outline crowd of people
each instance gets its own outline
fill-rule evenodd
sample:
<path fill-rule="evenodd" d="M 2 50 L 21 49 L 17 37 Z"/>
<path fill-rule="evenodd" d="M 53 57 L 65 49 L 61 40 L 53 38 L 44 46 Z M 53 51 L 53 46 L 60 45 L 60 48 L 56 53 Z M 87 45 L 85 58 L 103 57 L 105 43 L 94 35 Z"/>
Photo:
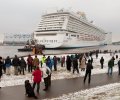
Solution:
<path fill-rule="evenodd" d="M 11 75 L 11 66 L 15 67 L 14 68 L 14 75 L 18 75 L 21 74 L 25 75 L 26 72 L 31 73 L 33 77 L 33 86 L 31 86 L 34 92 L 34 90 L 36 85 L 37 85 L 37 89 L 36 91 L 39 95 L 40 83 L 42 79 L 43 78 L 45 86 L 44 91 L 47 91 L 51 85 L 51 75 L 53 70 L 57 72 L 58 64 L 62 66 L 60 67 L 66 67 L 67 71 L 71 72 L 71 70 L 74 75 L 75 71 L 79 74 L 81 69 L 81 71 L 85 71 L 85 76 L 83 82 L 85 83 L 87 77 L 88 75 L 88 82 L 90 85 L 91 77 L 91 71 L 93 68 L 93 57 L 92 59 L 93 52 L 88 53 L 74 54 L 59 57 L 55 56 L 54 57 L 43 55 L 41 59 L 38 58 L 36 54 L 34 58 L 30 54 L 25 61 L 24 57 L 19 58 L 16 54 L 12 60 L 9 56 L 7 58 L 3 60 L 1 56 L 0 59 L 0 80 L 3 73 L 7 75 Z M 112 75 L 113 69 L 114 64 L 115 66 L 115 59 L 117 60 L 118 68 L 118 75 L 120 75 L 120 61 L 118 57 L 118 55 L 115 56 L 117 57 L 112 56 L 110 60 L 108 62 L 108 75 Z M 104 59 L 102 56 L 100 60 L 101 68 L 102 70 L 104 67 Z M 98 59 L 98 56 L 99 52 L 94 52 L 95 56 L 96 54 L 96 59 Z M 29 80 L 27 80 L 25 84 L 29 84 Z M 26 88 L 26 95 L 28 90 L 29 91 L 30 90 Z M 37 97 L 35 96 L 34 96 L 35 98 Z M 27 87 L 26 85 L 25 87 Z"/>

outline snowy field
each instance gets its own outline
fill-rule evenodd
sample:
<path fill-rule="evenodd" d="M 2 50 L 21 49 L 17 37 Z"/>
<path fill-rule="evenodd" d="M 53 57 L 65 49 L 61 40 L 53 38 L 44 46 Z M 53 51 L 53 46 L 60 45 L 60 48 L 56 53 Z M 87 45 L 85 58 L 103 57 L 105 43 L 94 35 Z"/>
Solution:
<path fill-rule="evenodd" d="M 53 100 L 120 100 L 120 83 L 113 83 L 115 84 L 111 84 L 107 85 L 94 88 L 86 90 L 80 91 L 73 93 L 69 93 L 71 94 L 64 95 L 60 97 L 52 99 Z M 94 61 L 93 59 L 93 65 L 94 69 L 92 71 L 92 75 L 94 74 L 107 73 L 108 68 L 107 63 L 108 65 L 108 60 L 112 59 L 111 58 L 110 54 L 99 54 L 98 58 L 97 60 L 95 56 L 93 56 Z M 11 86 L 20 85 L 24 84 L 24 81 L 27 79 L 31 81 L 32 82 L 31 74 L 26 73 L 26 75 L 22 75 L 14 76 L 13 74 L 9 76 L 3 75 L 2 80 L 1 78 L 0 86 L 3 87 Z M 57 72 L 53 71 L 52 74 L 52 80 L 55 80 L 68 78 L 83 77 L 85 73 L 80 71 L 80 74 L 75 73 L 74 75 L 72 72 L 68 72 L 66 69 L 66 67 L 60 67 L 60 65 L 58 65 L 58 70 Z M 105 60 L 104 67 L 105 68 L 101 69 L 100 62 L 100 58 L 102 57 L 102 55 Z M 113 72 L 117 72 L 118 71 L 118 67 L 116 64 L 113 69 Z M 11 73 L 13 73 L 13 66 L 11 69 Z M 58 55 L 59 57 L 64 55 Z M 41 56 L 38 56 L 38 58 L 41 58 Z M 118 54 L 116 55 L 120 56 L 120 54 Z M 117 62 L 116 60 L 115 63 Z"/>
<path fill-rule="evenodd" d="M 120 100 L 120 83 L 116 83 L 107 85 L 101 86 L 99 86 L 95 88 L 88 89 L 81 91 L 76 92 L 67 94 L 65 94 L 57 98 L 49 99 L 43 99 L 46 100 Z"/>

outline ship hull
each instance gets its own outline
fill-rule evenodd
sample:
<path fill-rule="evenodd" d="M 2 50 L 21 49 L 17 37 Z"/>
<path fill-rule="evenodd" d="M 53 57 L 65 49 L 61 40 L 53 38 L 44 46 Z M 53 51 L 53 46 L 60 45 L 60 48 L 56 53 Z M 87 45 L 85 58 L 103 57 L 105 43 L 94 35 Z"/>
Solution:
<path fill-rule="evenodd" d="M 54 48 L 60 48 L 64 49 L 67 48 L 65 49 L 70 48 L 77 48 L 86 47 L 95 46 L 104 45 L 104 41 L 84 41 L 79 38 L 75 37 L 77 38 L 73 37 L 69 37 L 73 34 L 75 33 L 69 33 L 69 36 L 66 36 L 66 31 L 62 31 L 60 32 L 60 31 L 55 33 L 57 34 L 54 36 L 48 36 L 34 37 L 38 42 L 38 44 L 46 45 L 45 46 L 45 48 L 49 49 L 49 48 L 53 49 Z"/>

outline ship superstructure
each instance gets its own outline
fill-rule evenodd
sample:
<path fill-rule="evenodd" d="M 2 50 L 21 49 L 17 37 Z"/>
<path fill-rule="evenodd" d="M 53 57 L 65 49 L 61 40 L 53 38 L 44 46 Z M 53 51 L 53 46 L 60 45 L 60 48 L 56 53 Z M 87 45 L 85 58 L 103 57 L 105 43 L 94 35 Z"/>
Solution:
<path fill-rule="evenodd" d="M 90 46 L 103 45 L 105 41 L 105 31 L 97 27 L 91 23 L 87 21 L 85 13 L 81 12 L 74 13 L 61 10 L 55 13 L 51 13 L 43 15 L 41 21 L 38 26 L 37 30 L 34 33 L 34 39 L 36 39 L 39 45 L 40 44 L 45 45 L 46 48 L 68 48 L 81 47 Z"/>

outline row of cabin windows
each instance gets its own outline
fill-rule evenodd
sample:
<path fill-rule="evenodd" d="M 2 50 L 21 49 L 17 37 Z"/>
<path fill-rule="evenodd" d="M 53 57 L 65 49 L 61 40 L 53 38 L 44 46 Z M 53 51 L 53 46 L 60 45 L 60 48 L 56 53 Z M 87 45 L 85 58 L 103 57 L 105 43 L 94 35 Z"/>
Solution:
<path fill-rule="evenodd" d="M 67 15 L 49 15 L 51 16 L 46 16 L 42 18 L 45 19 L 49 19 L 54 18 L 52 19 L 58 18 L 65 19 L 63 18 Z"/>
<path fill-rule="evenodd" d="M 80 38 L 83 39 L 95 40 L 99 40 L 104 39 L 104 36 L 101 36 L 101 38 L 93 36 L 91 36 L 87 34 L 81 34 Z M 79 38 L 79 35 L 70 35 L 71 37 L 75 37 Z M 68 33 L 66 33 L 66 36 L 68 36 Z"/>
<path fill-rule="evenodd" d="M 75 26 L 71 28 L 73 29 L 72 30 L 79 32 L 83 31 L 84 33 L 84 31 L 88 32 L 89 31 L 91 33 L 101 33 L 99 29 L 95 27 L 90 26 L 82 22 L 81 22 L 74 18 L 70 17 L 70 19 L 68 23 L 70 23 L 67 25 L 72 26 Z M 69 24 L 70 24 L 71 25 L 69 25 Z"/>
<path fill-rule="evenodd" d="M 71 27 L 68 27 L 67 29 L 72 31 L 79 32 L 84 32 L 89 33 L 87 32 L 96 34 L 97 33 L 99 35 L 103 34 L 100 32 L 101 31 L 87 29 L 79 28 L 79 29 Z"/>
<path fill-rule="evenodd" d="M 47 26 L 57 26 L 58 24 L 58 26 L 63 24 L 63 22 L 58 22 L 54 23 L 53 22 L 49 23 L 42 23 L 38 25 L 42 27 Z"/>
<path fill-rule="evenodd" d="M 55 22 L 53 23 L 60 22 L 64 22 L 64 20 L 59 19 L 55 19 L 51 20 L 53 19 L 47 20 L 49 19 L 45 19 L 40 22 L 41 23 L 48 23 Z"/>
<path fill-rule="evenodd" d="M 41 40 L 38 42 L 57 42 L 57 40 Z"/>
<path fill-rule="evenodd" d="M 78 26 L 82 24 L 81 23 L 84 25 L 86 25 L 84 26 L 88 28 L 89 26 L 90 28 L 89 24 L 86 24 L 74 18 L 70 17 L 69 21 L 74 24 L 78 24 Z M 95 27 L 91 27 L 94 28 L 99 31 L 101 31 L 97 28 Z"/>
<path fill-rule="evenodd" d="M 79 37 L 79 35 L 70 35 L 73 37 Z M 66 36 L 68 36 L 68 33 L 66 33 Z"/>
<path fill-rule="evenodd" d="M 61 29 L 63 27 L 49 27 L 45 28 L 38 28 L 41 30 L 53 29 Z"/>
<path fill-rule="evenodd" d="M 70 23 L 67 27 L 67 29 L 78 32 L 84 31 L 85 32 L 89 32 L 87 31 L 94 33 L 92 32 L 97 33 L 102 33 L 100 31 L 92 28 L 86 27 L 84 25 L 84 28 L 81 24 L 79 27 L 74 25 L 70 25 Z"/>
<path fill-rule="evenodd" d="M 57 24 L 53 25 L 49 25 L 37 26 L 40 28 L 50 28 L 48 27 L 54 28 L 61 28 L 62 26 L 62 24 Z M 57 27 L 55 27 L 55 26 L 56 26 Z"/>
<path fill-rule="evenodd" d="M 86 25 L 86 24 L 79 21 L 77 22 L 74 20 L 70 18 L 69 22 L 68 23 L 68 28 L 74 30 L 75 31 L 81 31 L 83 29 L 84 30 L 94 32 L 92 31 L 99 32 L 100 32 L 100 30 L 93 27 L 91 27 L 88 25 Z M 79 30 L 79 29 L 80 29 L 81 30 Z"/>
<path fill-rule="evenodd" d="M 64 24 L 61 22 L 58 22 L 54 23 L 47 23 L 39 24 L 39 27 L 50 26 L 55 26 L 59 25 L 57 26 Z"/>
<path fill-rule="evenodd" d="M 26 36 L 28 37 L 24 36 L 5 36 L 5 38 L 31 38 L 31 36 Z"/>

